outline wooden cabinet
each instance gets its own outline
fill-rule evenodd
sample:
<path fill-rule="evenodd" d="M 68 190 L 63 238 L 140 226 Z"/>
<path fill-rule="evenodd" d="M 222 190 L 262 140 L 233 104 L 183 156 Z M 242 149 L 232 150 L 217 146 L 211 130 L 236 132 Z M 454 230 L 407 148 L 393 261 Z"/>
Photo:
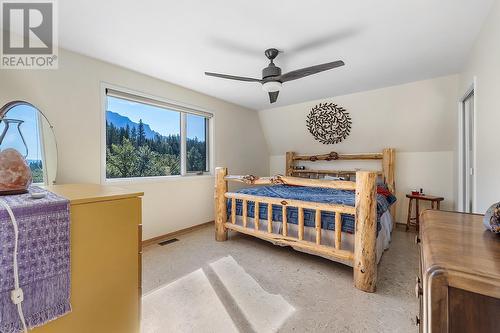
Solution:
<path fill-rule="evenodd" d="M 71 296 L 72 312 L 32 331 L 36 333 L 85 333 L 89 332 L 98 333 L 130 333 L 139 331 L 140 301 L 140 263 L 141 193 L 130 192 L 119 188 L 95 185 L 58 185 L 48 187 L 48 189 L 70 200 L 71 226 Z"/>
<path fill-rule="evenodd" d="M 467 214 L 429 210 L 422 213 L 422 222 L 419 239 L 421 255 L 421 275 L 417 277 L 416 296 L 420 298 L 421 312 L 418 318 L 421 332 L 483 332 L 498 332 L 500 308 L 500 237 L 486 230 L 482 224 L 482 215 Z"/>

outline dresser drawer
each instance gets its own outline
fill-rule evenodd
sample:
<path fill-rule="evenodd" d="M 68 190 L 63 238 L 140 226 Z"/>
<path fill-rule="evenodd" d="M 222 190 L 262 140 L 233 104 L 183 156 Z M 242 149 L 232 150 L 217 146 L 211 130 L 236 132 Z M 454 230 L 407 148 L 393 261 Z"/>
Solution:
<path fill-rule="evenodd" d="M 486 296 L 451 287 L 448 292 L 449 304 L 449 331 L 458 333 L 475 332 L 488 333 L 499 332 L 500 304 L 500 299 Z"/>

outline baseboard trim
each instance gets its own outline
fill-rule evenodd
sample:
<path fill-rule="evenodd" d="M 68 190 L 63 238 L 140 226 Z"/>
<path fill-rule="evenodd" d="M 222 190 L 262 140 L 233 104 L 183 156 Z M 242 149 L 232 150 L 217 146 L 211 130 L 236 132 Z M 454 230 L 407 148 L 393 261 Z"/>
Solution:
<path fill-rule="evenodd" d="M 196 225 L 186 228 L 173 232 L 162 235 L 142 241 L 142 247 L 144 247 L 158 243 L 165 240 L 173 238 L 177 236 L 203 228 L 209 225 L 214 223 L 214 221 L 211 221 Z"/>
<path fill-rule="evenodd" d="M 196 230 L 201 229 L 209 225 L 214 223 L 214 221 L 213 220 L 197 225 L 196 225 L 186 228 L 173 232 L 165 234 L 152 238 L 142 241 L 141 245 L 144 247 L 151 245 L 156 244 L 162 241 L 173 238 L 177 236 L 191 232 Z M 395 228 L 401 228 L 401 229 L 406 227 L 405 223 L 396 222 Z"/>

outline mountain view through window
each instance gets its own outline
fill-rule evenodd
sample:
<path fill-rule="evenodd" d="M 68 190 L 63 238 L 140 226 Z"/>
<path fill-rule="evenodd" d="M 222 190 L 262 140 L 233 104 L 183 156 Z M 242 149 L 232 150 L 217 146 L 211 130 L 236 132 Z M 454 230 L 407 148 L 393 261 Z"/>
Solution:
<path fill-rule="evenodd" d="M 181 124 L 182 113 L 177 111 L 116 97 L 107 96 L 106 125 L 106 178 L 115 178 L 148 177 L 160 176 L 181 175 L 182 170 L 181 163 L 181 137 L 186 134 L 186 171 L 191 172 L 202 172 L 207 171 L 207 118 L 201 116 L 186 114 L 186 133 L 182 133 Z"/>

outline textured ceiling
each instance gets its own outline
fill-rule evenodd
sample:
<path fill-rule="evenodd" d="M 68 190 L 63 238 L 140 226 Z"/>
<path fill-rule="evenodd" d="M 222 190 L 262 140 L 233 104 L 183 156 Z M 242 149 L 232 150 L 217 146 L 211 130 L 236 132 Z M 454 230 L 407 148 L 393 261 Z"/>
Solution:
<path fill-rule="evenodd" d="M 205 1 L 135 0 L 67 0 L 59 2 L 59 38 L 61 47 L 115 64 L 254 109 L 270 108 L 268 98 L 258 83 L 239 82 L 207 77 L 203 73 L 209 71 L 260 78 L 262 69 L 268 64 L 263 52 L 266 48 L 273 47 L 283 50 L 276 62 L 284 72 L 316 64 L 342 59 L 347 66 L 284 84 L 276 106 L 285 105 L 459 72 L 493 0 L 449 0 L 321 1 L 317 0 L 301 1 L 279 0 L 270 1 L 216 0 Z"/>

